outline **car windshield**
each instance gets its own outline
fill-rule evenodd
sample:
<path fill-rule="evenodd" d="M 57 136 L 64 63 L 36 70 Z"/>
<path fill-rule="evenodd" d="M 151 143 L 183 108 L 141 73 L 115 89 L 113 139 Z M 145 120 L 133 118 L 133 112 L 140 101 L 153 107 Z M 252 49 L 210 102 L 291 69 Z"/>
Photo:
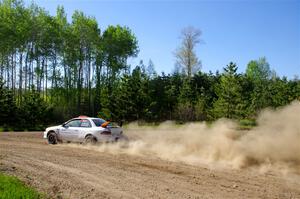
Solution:
<path fill-rule="evenodd" d="M 92 120 L 97 127 L 100 127 L 103 123 L 107 122 L 105 120 L 98 118 L 100 119 L 92 119 Z"/>
<path fill-rule="evenodd" d="M 72 127 L 80 127 L 81 122 L 80 121 L 79 119 L 74 119 L 76 120 L 72 120 L 66 123 L 65 126 Z"/>

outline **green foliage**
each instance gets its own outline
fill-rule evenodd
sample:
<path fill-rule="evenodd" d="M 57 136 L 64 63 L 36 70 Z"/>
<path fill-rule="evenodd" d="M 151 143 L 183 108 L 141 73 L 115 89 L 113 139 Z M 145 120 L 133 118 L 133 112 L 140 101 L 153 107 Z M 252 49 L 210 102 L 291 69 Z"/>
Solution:
<path fill-rule="evenodd" d="M 180 89 L 180 93 L 178 98 L 177 115 L 179 120 L 184 121 L 189 121 L 194 120 L 195 116 L 194 109 L 194 99 L 196 95 L 195 94 L 192 89 L 191 82 L 192 81 L 188 78 L 186 79 L 184 79 L 182 87 Z"/>
<path fill-rule="evenodd" d="M 266 59 L 267 58 L 263 57 L 253 61 L 253 60 L 248 63 L 246 71 L 246 76 L 254 80 L 255 81 L 259 81 L 269 79 L 271 75 L 271 72 L 269 64 Z"/>
<path fill-rule="evenodd" d="M 182 103 L 178 103 L 177 108 L 177 116 L 179 120 L 184 122 L 193 121 L 194 119 L 194 109 L 193 105 L 189 102 L 184 102 Z"/>
<path fill-rule="evenodd" d="M 194 52 L 194 47 L 200 40 L 200 32 L 194 29 L 186 29 L 183 33 L 182 47 L 177 53 L 177 63 L 186 70 L 184 75 L 179 69 L 173 74 L 156 74 L 152 60 L 146 67 L 142 61 L 132 71 L 127 63 L 128 58 L 137 56 L 138 50 L 138 42 L 133 32 L 127 27 L 117 25 L 101 30 L 96 19 L 79 11 L 74 11 L 70 23 L 63 7 L 58 6 L 56 15 L 52 16 L 44 9 L 33 3 L 29 7 L 25 7 L 22 0 L 0 0 L 0 125 L 3 130 L 41 129 L 45 125 L 52 123 L 60 123 L 72 117 L 80 115 L 99 116 L 106 119 L 131 121 L 136 120 L 148 121 L 156 123 L 166 120 L 191 121 L 212 121 L 221 117 L 253 120 L 259 111 L 269 106 L 274 107 L 283 106 L 296 99 L 300 99 L 300 82 L 298 78 L 291 80 L 284 78 L 277 77 L 275 71 L 271 72 L 270 66 L 265 57 L 249 62 L 245 73 L 238 74 L 236 65 L 231 63 L 225 68 L 223 73 L 205 73 L 199 71 L 200 62 Z M 194 45 L 188 47 L 189 42 Z"/>
<path fill-rule="evenodd" d="M 53 121 L 53 109 L 47 105 L 45 101 L 41 98 L 40 94 L 37 91 L 33 90 L 33 91 L 26 93 L 23 97 L 23 102 L 20 107 L 20 114 L 19 112 L 20 123 L 23 127 L 31 129 L 34 126 L 33 130 L 35 130 L 41 125 L 49 124 L 50 121 Z"/>
<path fill-rule="evenodd" d="M 115 76 L 123 69 L 127 69 L 126 61 L 128 57 L 132 56 L 136 56 L 138 52 L 137 40 L 135 36 L 131 33 L 131 30 L 127 27 L 122 27 L 118 25 L 116 26 L 109 26 L 104 32 L 102 38 L 102 42 L 104 54 L 104 59 L 106 63 L 110 68 L 111 72 L 110 71 L 112 80 L 114 80 Z"/>
<path fill-rule="evenodd" d="M 208 119 L 208 114 L 206 108 L 206 101 L 204 97 L 205 96 L 200 96 L 197 101 L 195 105 L 195 120 L 200 121 L 204 121 Z"/>
<path fill-rule="evenodd" d="M 13 95 L 12 91 L 4 87 L 4 83 L 0 78 L 0 126 L 9 126 L 14 124 L 15 119 L 17 111 L 16 103 Z"/>
<path fill-rule="evenodd" d="M 271 77 L 271 73 L 269 65 L 269 64 L 264 56 L 263 58 L 259 58 L 258 60 L 250 61 L 248 64 L 246 71 L 246 76 L 251 82 L 253 86 L 253 89 L 250 97 L 251 97 L 250 109 L 253 115 L 254 114 L 255 114 L 260 110 L 265 107 L 266 107 L 271 104 L 271 99 L 272 97 L 270 92 L 271 88 L 269 86 L 269 82 Z"/>
<path fill-rule="evenodd" d="M 117 82 L 113 89 L 112 96 L 110 102 L 110 109 L 114 111 L 114 115 L 116 119 L 138 120 L 145 117 L 148 110 L 146 108 L 149 102 L 149 99 L 147 91 L 148 83 L 148 79 L 146 78 L 146 74 L 142 71 L 140 66 L 137 66 L 133 71 L 131 75 L 124 75 L 121 80 Z"/>
<path fill-rule="evenodd" d="M 238 118 L 240 117 L 242 93 L 241 94 L 242 89 L 239 83 L 239 76 L 237 73 L 237 65 L 231 62 L 225 69 L 224 67 L 224 74 L 221 76 L 220 83 L 216 88 L 217 99 L 214 104 L 214 112 L 217 118 L 223 117 L 230 118 Z"/>
<path fill-rule="evenodd" d="M 244 130 L 248 130 L 256 126 L 257 125 L 255 120 L 251 119 L 243 119 L 239 121 L 239 125 L 240 129 Z"/>
<path fill-rule="evenodd" d="M 43 198 L 43 196 L 31 188 L 30 188 L 25 185 L 20 181 L 17 178 L 5 175 L 4 175 L 0 173 L 0 198 L 3 199 L 8 199 L 15 198 L 15 199 L 19 198 L 34 199 Z"/>
<path fill-rule="evenodd" d="M 180 92 L 180 88 L 182 85 L 182 77 L 177 74 L 172 76 L 168 75 L 167 77 L 164 73 L 162 75 L 150 80 L 148 85 L 148 91 L 150 99 L 148 107 L 148 110 L 146 119 L 150 120 L 159 121 L 175 119 L 176 117 L 176 106 L 178 102 L 178 97 Z"/>

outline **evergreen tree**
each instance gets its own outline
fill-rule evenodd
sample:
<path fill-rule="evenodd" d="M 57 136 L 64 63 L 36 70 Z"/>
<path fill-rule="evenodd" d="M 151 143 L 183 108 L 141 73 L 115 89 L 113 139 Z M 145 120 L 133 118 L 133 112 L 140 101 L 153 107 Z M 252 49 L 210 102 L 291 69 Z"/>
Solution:
<path fill-rule="evenodd" d="M 23 102 L 20 107 L 20 121 L 24 128 L 31 128 L 35 129 L 35 128 L 49 123 L 49 122 L 54 120 L 53 115 L 53 108 L 47 105 L 48 104 L 44 101 L 39 92 L 34 89 L 33 88 L 31 92 L 27 92 L 23 97 Z"/>
<path fill-rule="evenodd" d="M 186 78 L 183 82 L 183 84 L 180 90 L 180 93 L 178 98 L 177 113 L 179 120 L 186 121 L 190 121 L 195 119 L 194 111 L 194 107 L 195 99 L 196 96 L 192 88 L 191 80 L 188 78 Z"/>
<path fill-rule="evenodd" d="M 3 126 L 16 126 L 18 123 L 17 116 L 17 111 L 16 102 L 13 95 L 12 91 L 10 90 L 4 86 L 4 83 L 0 77 L 0 127 Z"/>
<path fill-rule="evenodd" d="M 214 106 L 214 113 L 217 118 L 221 117 L 232 118 L 237 118 L 240 116 L 241 112 L 241 91 L 242 89 L 239 83 L 239 78 L 238 80 L 239 75 L 237 73 L 237 65 L 232 62 L 230 62 L 224 70 L 224 72 L 221 77 L 220 82 L 220 83 L 216 88 L 216 92 L 218 99 L 215 101 Z"/>

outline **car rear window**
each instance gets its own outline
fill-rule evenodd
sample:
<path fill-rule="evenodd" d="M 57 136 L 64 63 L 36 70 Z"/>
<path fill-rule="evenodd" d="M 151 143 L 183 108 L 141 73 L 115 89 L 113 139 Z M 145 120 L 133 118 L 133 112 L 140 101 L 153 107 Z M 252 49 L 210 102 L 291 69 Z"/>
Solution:
<path fill-rule="evenodd" d="M 92 119 L 92 120 L 97 127 L 100 127 L 103 123 L 107 122 L 105 120 L 98 118 L 100 119 Z"/>

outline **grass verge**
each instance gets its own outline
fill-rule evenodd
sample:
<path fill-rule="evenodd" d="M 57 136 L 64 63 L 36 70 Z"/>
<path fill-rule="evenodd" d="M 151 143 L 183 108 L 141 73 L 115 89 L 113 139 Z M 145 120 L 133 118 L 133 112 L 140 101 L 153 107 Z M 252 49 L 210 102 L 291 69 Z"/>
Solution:
<path fill-rule="evenodd" d="M 44 198 L 43 196 L 33 189 L 27 186 L 19 180 L 17 178 L 0 173 L 0 198 L 3 199 L 37 199 Z"/>
<path fill-rule="evenodd" d="M 243 119 L 239 121 L 239 128 L 242 130 L 249 130 L 256 126 L 257 124 L 255 120 L 251 119 Z"/>

